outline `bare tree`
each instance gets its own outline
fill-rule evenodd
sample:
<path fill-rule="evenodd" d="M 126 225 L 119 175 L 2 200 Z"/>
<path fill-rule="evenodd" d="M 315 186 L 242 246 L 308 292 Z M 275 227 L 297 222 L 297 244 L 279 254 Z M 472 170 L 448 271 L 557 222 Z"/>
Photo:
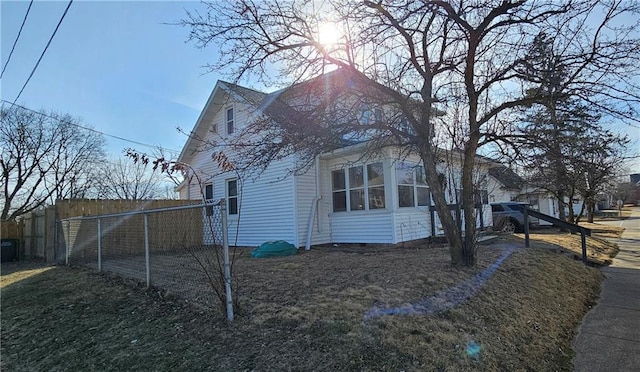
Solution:
<path fill-rule="evenodd" d="M 164 192 L 162 190 L 163 177 L 161 173 L 141 162 L 132 162 L 125 158 L 113 159 L 104 165 L 98 172 L 99 176 L 96 186 L 98 197 L 106 199 L 126 199 L 130 200 L 149 199 L 156 197 Z"/>
<path fill-rule="evenodd" d="M 566 94 L 588 96 L 621 118 L 632 118 L 638 98 L 638 88 L 628 74 L 638 74 L 631 68 L 638 59 L 638 42 L 630 37 L 630 29 L 614 25 L 617 15 L 637 12 L 636 3 L 609 2 L 603 5 L 604 13 L 598 16 L 599 2 L 594 0 L 559 2 L 551 0 L 535 1 L 463 1 L 456 3 L 441 1 L 364 1 L 316 2 L 273 0 L 261 1 L 206 2 L 206 13 L 190 12 L 181 24 L 191 29 L 190 37 L 200 47 L 214 45 L 220 48 L 218 61 L 210 66 L 213 71 L 229 71 L 233 79 L 254 78 L 268 85 L 275 81 L 293 84 L 316 76 L 330 68 L 340 68 L 345 75 L 324 87 L 319 84 L 300 84 L 273 99 L 268 107 L 261 107 L 264 115 L 247 128 L 245 134 L 262 135 L 260 142 L 250 142 L 251 136 L 239 136 L 235 146 L 243 152 L 244 166 L 264 168 L 269 161 L 295 153 L 309 164 L 319 153 L 346 143 L 366 140 L 371 154 L 384 146 L 395 145 L 420 155 L 440 220 L 449 243 L 452 261 L 456 265 L 475 264 L 476 234 L 474 200 L 474 179 L 478 148 L 488 143 L 509 140 L 508 124 L 516 107 L 546 100 L 545 91 L 530 89 L 540 85 L 523 71 L 532 41 L 544 29 L 561 36 L 569 76 L 561 88 Z M 465 226 L 457 225 L 448 208 L 438 166 L 442 153 L 442 135 L 436 135 L 444 120 L 446 127 L 456 126 L 455 137 L 447 139 L 461 154 L 462 169 L 461 184 Z M 375 120 L 357 120 L 358 107 L 364 105 L 383 107 L 385 112 Z M 328 22 L 342 32 L 342 37 L 329 43 L 322 40 L 321 26 Z M 458 108 L 457 118 L 452 115 L 454 108 Z M 274 75 L 273 68 L 279 68 L 279 75 Z"/>
<path fill-rule="evenodd" d="M 53 113 L 43 114 L 14 105 L 9 107 L 2 106 L 0 113 L 0 140 L 1 152 L 0 163 L 3 204 L 0 219 L 9 220 L 35 209 L 58 198 L 83 196 L 84 192 L 92 186 L 92 170 L 104 160 L 104 138 L 78 126 L 79 121 L 70 116 Z"/>
<path fill-rule="evenodd" d="M 632 182 L 618 182 L 612 187 L 611 192 L 611 198 L 609 207 L 618 200 L 622 200 L 624 204 L 625 203 L 630 203 L 637 204 L 640 199 L 640 186 Z"/>

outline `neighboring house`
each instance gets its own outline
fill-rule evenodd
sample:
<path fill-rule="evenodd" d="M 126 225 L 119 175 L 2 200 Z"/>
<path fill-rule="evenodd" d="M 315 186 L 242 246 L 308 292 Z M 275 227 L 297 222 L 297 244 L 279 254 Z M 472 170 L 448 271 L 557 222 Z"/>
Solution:
<path fill-rule="evenodd" d="M 488 182 L 490 186 L 488 190 L 490 202 L 502 202 L 517 201 L 521 194 L 526 182 L 522 178 L 511 169 L 501 164 L 497 164 L 489 169 L 489 178 Z"/>
<path fill-rule="evenodd" d="M 495 163 L 489 170 L 488 184 L 490 202 L 508 202 L 515 201 L 528 203 L 534 209 L 540 212 L 554 217 L 558 217 L 558 212 L 557 201 L 546 191 L 536 188 L 530 187 L 525 180 L 511 169 L 501 164 Z M 540 225 L 552 225 L 545 221 L 539 221 Z"/>
<path fill-rule="evenodd" d="M 178 161 L 190 165 L 200 178 L 202 186 L 189 174 L 177 189 L 183 199 L 226 200 L 229 225 L 229 240 L 239 246 L 255 246 L 269 240 L 285 240 L 298 247 L 331 243 L 397 243 L 441 234 L 440 224 L 436 214 L 429 209 L 433 205 L 419 157 L 402 155 L 396 147 L 388 146 L 373 156 L 362 156 L 366 143 L 345 144 L 318 156 L 313 164 L 303 172 L 295 172 L 298 160 L 295 155 L 272 161 L 260 175 L 221 170 L 212 158 L 212 154 L 222 150 L 233 163 L 236 155 L 224 144 L 230 142 L 247 124 L 263 115 L 271 115 L 275 120 L 288 112 L 280 98 L 284 95 L 283 91 L 267 94 L 220 80 L 214 88 L 183 149 Z M 492 223 L 486 190 L 479 190 L 483 216 L 478 215 L 478 225 L 488 226 Z M 456 203 L 456 189 L 450 186 L 446 193 L 449 203 Z M 459 171 L 449 172 L 452 182 L 459 175 Z M 208 147 L 207 140 L 218 145 Z M 287 89 L 299 89 L 299 85 Z M 481 161 L 481 168 L 487 165 Z"/>
<path fill-rule="evenodd" d="M 489 169 L 489 198 L 491 202 L 502 202 L 515 201 L 528 203 L 534 209 L 542 213 L 558 218 L 559 216 L 559 209 L 557 199 L 547 191 L 540 188 L 529 185 L 526 181 L 511 169 L 501 164 L 496 164 Z M 574 199 L 571 204 L 575 215 L 581 212 L 583 202 L 579 199 Z M 544 221 L 540 221 L 540 225 L 551 225 L 551 223 Z M 564 211 L 568 214 L 567 206 Z M 568 197 L 565 201 L 568 203 Z"/>

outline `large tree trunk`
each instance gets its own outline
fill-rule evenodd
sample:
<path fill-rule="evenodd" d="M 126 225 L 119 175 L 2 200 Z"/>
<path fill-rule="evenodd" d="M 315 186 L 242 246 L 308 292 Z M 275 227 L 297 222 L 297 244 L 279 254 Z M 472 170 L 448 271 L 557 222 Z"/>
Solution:
<path fill-rule="evenodd" d="M 420 152 L 421 157 L 425 168 L 426 177 L 434 200 L 436 210 L 444 231 L 445 236 L 448 242 L 452 263 L 455 266 L 461 266 L 465 265 L 464 252 L 464 245 L 460 229 L 454 220 L 445 197 L 444 186 L 440 182 L 438 174 L 436 157 L 431 148 L 423 147 Z"/>
<path fill-rule="evenodd" d="M 477 144 L 479 139 L 477 135 L 472 134 L 464 151 L 464 157 L 462 167 L 462 200 L 464 216 L 464 230 L 463 265 L 468 266 L 474 266 L 476 258 L 475 256 L 476 246 L 476 213 L 474 195 L 475 191 L 473 181 L 475 165 Z"/>

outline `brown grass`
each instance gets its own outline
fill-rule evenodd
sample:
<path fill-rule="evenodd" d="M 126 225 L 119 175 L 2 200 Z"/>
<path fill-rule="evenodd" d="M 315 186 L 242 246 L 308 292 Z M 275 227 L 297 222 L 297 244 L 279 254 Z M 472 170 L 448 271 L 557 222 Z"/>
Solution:
<path fill-rule="evenodd" d="M 132 282 L 88 270 L 56 267 L 38 272 L 23 273 L 18 262 L 7 271 L 3 263 L 2 314 L 2 364 L 4 370 L 243 370 L 464 371 L 572 370 L 571 344 L 575 328 L 597 296 L 602 277 L 599 271 L 547 249 L 518 249 L 495 272 L 475 296 L 459 305 L 438 313 L 388 316 L 367 321 L 362 317 L 372 306 L 391 307 L 421 300 L 470 278 L 492 263 L 501 254 L 505 244 L 523 244 L 511 237 L 502 237 L 498 241 L 479 249 L 477 268 L 457 269 L 451 266 L 446 248 L 418 243 L 403 248 L 384 246 L 322 248 L 289 257 L 269 259 L 250 259 L 247 252 L 238 257 L 235 268 L 239 278 L 239 295 L 243 306 L 239 317 L 231 326 L 212 313 L 159 290 L 146 290 Z"/>
<path fill-rule="evenodd" d="M 617 221 L 628 218 L 632 215 L 632 210 L 628 208 L 623 208 L 621 212 L 616 209 L 608 210 L 604 210 L 594 215 L 594 221 L 598 222 L 599 221 Z"/>
<path fill-rule="evenodd" d="M 592 234 L 596 234 L 596 236 L 604 237 L 609 238 L 617 238 L 621 237 L 622 233 L 624 232 L 625 228 L 619 226 L 615 226 L 611 225 L 598 223 L 580 222 L 579 225 L 587 228 L 592 230 Z"/>
<path fill-rule="evenodd" d="M 575 260 L 581 260 L 582 256 L 582 251 L 581 238 L 580 234 L 561 233 L 556 229 L 548 229 L 546 230 L 538 230 L 534 233 L 529 234 L 534 247 L 556 249 L 571 254 Z M 587 260 L 594 265 L 608 265 L 612 263 L 612 258 L 616 256 L 619 251 L 618 245 L 603 238 L 608 234 L 611 236 L 619 236 L 610 230 L 603 230 L 602 235 L 598 234 L 593 236 L 586 236 L 587 256 Z M 524 241 L 524 234 L 516 234 L 516 236 Z"/>

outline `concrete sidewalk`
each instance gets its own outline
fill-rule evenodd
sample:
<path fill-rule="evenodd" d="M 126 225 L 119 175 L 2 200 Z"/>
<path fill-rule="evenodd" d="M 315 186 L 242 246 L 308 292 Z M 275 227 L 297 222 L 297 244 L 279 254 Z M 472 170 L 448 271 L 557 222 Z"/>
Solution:
<path fill-rule="evenodd" d="M 579 372 L 588 371 L 640 371 L 640 208 L 635 208 L 630 218 L 620 221 L 616 221 L 608 224 L 625 227 L 622 238 L 614 241 L 620 245 L 620 252 L 614 259 L 610 266 L 602 268 L 605 279 L 600 299 L 585 317 L 574 342 L 574 349 L 576 353 L 574 360 L 574 370 Z"/>

